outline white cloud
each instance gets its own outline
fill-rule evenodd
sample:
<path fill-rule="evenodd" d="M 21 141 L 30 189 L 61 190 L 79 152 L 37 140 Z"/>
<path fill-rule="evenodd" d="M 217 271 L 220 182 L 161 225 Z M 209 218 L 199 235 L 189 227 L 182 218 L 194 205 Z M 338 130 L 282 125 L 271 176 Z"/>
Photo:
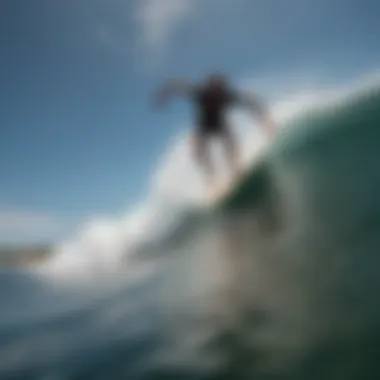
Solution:
<path fill-rule="evenodd" d="M 195 7 L 197 0 L 140 0 L 136 12 L 136 19 L 141 29 L 141 41 L 150 51 L 159 52 L 165 47 L 173 34 L 183 21 L 190 16 Z"/>

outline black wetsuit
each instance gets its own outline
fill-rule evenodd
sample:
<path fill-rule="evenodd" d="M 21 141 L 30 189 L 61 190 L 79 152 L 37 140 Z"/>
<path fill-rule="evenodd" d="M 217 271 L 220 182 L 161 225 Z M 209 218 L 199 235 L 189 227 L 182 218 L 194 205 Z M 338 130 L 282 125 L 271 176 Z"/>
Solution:
<path fill-rule="evenodd" d="M 226 89 L 220 88 L 216 89 L 204 87 L 198 87 L 194 89 L 192 98 L 196 106 L 197 113 L 196 118 L 197 130 L 203 135 L 211 135 L 220 134 L 226 132 L 227 125 L 226 114 L 227 108 L 238 101 L 238 96 L 232 91 L 227 88 Z"/>

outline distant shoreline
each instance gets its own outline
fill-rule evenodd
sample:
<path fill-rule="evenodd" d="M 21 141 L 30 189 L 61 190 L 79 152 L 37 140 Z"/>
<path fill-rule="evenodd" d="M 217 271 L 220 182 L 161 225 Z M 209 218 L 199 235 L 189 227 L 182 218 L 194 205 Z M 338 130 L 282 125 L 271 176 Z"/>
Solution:
<path fill-rule="evenodd" d="M 50 254 L 52 246 L 48 245 L 24 245 L 20 246 L 14 245 L 0 245 L 0 267 L 14 268 L 21 267 L 28 267 L 33 266 L 44 261 Z"/>

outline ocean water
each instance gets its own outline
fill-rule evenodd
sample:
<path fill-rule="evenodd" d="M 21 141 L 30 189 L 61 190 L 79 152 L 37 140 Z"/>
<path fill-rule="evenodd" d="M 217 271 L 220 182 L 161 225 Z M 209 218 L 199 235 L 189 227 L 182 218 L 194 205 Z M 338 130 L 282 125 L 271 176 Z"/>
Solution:
<path fill-rule="evenodd" d="M 311 108 L 286 123 L 278 138 L 252 170 L 242 185 L 213 210 L 199 209 L 183 214 L 168 233 L 135 251 L 135 261 L 151 269 L 132 282 L 121 272 L 113 277 L 80 285 L 59 283 L 37 271 L 0 271 L 0 379 L 73 380 L 106 379 L 378 379 L 380 375 L 380 305 L 378 300 L 380 236 L 380 87 L 354 92 L 335 104 Z"/>

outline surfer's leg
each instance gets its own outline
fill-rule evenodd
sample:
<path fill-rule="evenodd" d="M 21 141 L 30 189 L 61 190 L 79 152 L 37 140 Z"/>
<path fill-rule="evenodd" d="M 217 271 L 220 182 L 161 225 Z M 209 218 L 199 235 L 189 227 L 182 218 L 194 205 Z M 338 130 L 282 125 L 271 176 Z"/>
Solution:
<path fill-rule="evenodd" d="M 214 180 L 214 174 L 215 176 L 213 164 L 211 160 L 208 144 L 208 135 L 199 130 L 195 132 L 193 139 L 193 145 L 195 161 L 199 164 L 202 170 L 206 176 L 206 180 L 208 184 L 212 184 Z"/>
<path fill-rule="evenodd" d="M 228 165 L 232 175 L 234 176 L 238 174 L 240 167 L 240 158 L 239 151 L 236 138 L 229 128 L 224 128 L 221 134 L 221 138 L 226 155 L 228 163 Z"/>

